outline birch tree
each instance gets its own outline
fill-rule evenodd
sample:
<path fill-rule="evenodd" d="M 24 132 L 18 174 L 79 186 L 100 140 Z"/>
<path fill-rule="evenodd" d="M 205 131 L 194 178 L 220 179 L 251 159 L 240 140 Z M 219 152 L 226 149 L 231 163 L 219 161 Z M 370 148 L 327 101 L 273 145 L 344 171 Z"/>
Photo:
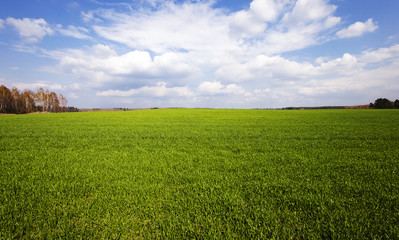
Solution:
<path fill-rule="evenodd" d="M 43 88 L 39 88 L 39 90 L 37 92 L 35 96 L 36 100 L 40 105 L 42 107 L 42 111 L 44 111 L 45 99 L 45 95 L 44 90 Z"/>
<path fill-rule="evenodd" d="M 50 94 L 48 89 L 46 89 L 44 93 L 45 95 L 44 94 L 45 104 L 45 111 L 49 111 L 50 99 Z"/>
<path fill-rule="evenodd" d="M 63 95 L 64 94 L 59 94 L 58 99 L 60 103 L 60 105 L 62 109 L 62 111 L 66 111 L 65 110 L 67 106 L 68 101 L 67 100 Z"/>
<path fill-rule="evenodd" d="M 59 101 L 56 93 L 54 92 L 52 92 L 48 94 L 47 98 L 49 99 L 48 102 L 48 111 L 53 112 L 58 112 L 59 110 Z"/>
<path fill-rule="evenodd" d="M 31 90 L 27 90 L 23 92 L 22 96 L 25 107 L 27 113 L 34 112 L 36 110 L 35 101 L 34 99 L 35 95 Z"/>
<path fill-rule="evenodd" d="M 12 105 L 12 101 L 11 92 L 8 88 L 3 85 L 1 85 L 0 88 L 0 113 L 10 113 L 11 111 Z"/>
<path fill-rule="evenodd" d="M 12 103 L 12 112 L 15 113 L 23 113 L 23 108 L 22 110 L 23 105 L 21 101 L 21 95 L 18 89 L 14 87 L 11 91 Z"/>

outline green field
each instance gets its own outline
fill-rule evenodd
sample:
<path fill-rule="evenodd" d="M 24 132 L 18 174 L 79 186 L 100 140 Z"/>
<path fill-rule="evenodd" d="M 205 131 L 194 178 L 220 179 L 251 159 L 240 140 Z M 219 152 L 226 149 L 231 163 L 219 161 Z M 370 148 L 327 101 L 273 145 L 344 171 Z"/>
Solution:
<path fill-rule="evenodd" d="M 292 111 L 265 110 L 162 109 L 138 111 L 15 115 L 0 115 L 0 239 L 15 238 L 69 238 L 96 239 L 101 238 L 156 239 L 291 239 L 399 239 L 399 110 L 314 110 Z"/>

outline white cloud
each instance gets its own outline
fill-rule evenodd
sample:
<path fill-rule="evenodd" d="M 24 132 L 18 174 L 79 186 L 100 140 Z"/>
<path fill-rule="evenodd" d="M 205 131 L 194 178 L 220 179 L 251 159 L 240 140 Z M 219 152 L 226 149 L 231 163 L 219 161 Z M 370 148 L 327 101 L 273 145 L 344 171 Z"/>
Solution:
<path fill-rule="evenodd" d="M 212 2 L 192 2 L 176 3 L 172 1 L 156 1 L 156 9 L 141 8 L 123 13 L 110 9 L 101 9 L 82 13 L 83 18 L 94 23 L 93 29 L 99 36 L 125 45 L 131 48 L 149 51 L 159 54 L 170 52 L 185 52 L 199 63 L 204 64 L 223 64 L 229 62 L 233 58 L 242 58 L 247 59 L 260 54 L 276 54 L 304 48 L 332 39 L 321 34 L 336 26 L 342 19 L 333 15 L 337 7 L 330 4 L 325 0 L 300 0 L 296 2 L 286 0 L 282 1 L 266 0 L 253 0 L 248 9 L 230 13 L 222 9 L 213 8 Z"/>
<path fill-rule="evenodd" d="M 294 6 L 291 1 L 255 0 L 250 3 L 249 9 L 227 14 L 221 10 L 213 8 L 210 2 L 188 2 L 180 4 L 169 2 L 159 3 L 157 10 L 147 9 L 125 13 L 119 13 L 112 10 L 100 10 L 82 13 L 86 20 L 94 19 L 103 21 L 96 24 L 93 28 L 100 36 L 126 45 L 136 49 L 145 49 L 160 53 L 180 50 L 205 52 L 212 56 L 220 56 L 227 52 L 234 52 L 261 51 L 270 54 L 299 49 L 318 43 L 321 38 L 318 34 L 337 25 L 341 19 L 333 15 L 337 7 L 324 0 L 298 0 Z M 274 23 L 268 28 L 268 23 Z"/>
<path fill-rule="evenodd" d="M 341 30 L 336 33 L 338 37 L 343 38 L 348 38 L 361 36 L 366 33 L 369 32 L 374 32 L 377 28 L 378 30 L 378 24 L 375 22 L 374 22 L 372 18 L 371 18 L 364 22 L 357 22 L 344 29 Z"/>
<path fill-rule="evenodd" d="M 247 38 L 255 35 L 263 33 L 267 27 L 267 22 L 272 22 L 277 20 L 286 4 L 287 1 L 261 0 L 252 1 L 248 10 L 243 10 L 233 13 L 230 17 L 230 31 L 234 36 Z"/>
<path fill-rule="evenodd" d="M 0 29 L 6 28 L 5 27 L 5 21 L 2 19 L 0 19 Z"/>
<path fill-rule="evenodd" d="M 217 70 L 216 74 L 217 78 L 225 81 L 238 82 L 249 81 L 253 82 L 258 81 L 264 81 L 285 80 L 306 78 L 314 74 L 315 68 L 312 64 L 306 62 L 302 63 L 291 61 L 280 56 L 274 56 L 260 55 L 244 63 L 238 63 L 224 66 Z"/>
<path fill-rule="evenodd" d="M 42 40 L 44 36 L 48 35 L 52 35 L 54 32 L 53 30 L 45 20 L 41 18 L 40 19 L 26 18 L 20 19 L 16 19 L 14 18 L 10 17 L 6 19 L 7 24 L 8 24 L 14 27 L 18 32 L 20 36 L 25 42 L 32 43 L 36 43 Z"/>
<path fill-rule="evenodd" d="M 213 82 L 203 82 L 199 85 L 198 90 L 198 92 L 202 95 L 218 95 L 223 94 L 221 95 L 230 94 L 234 94 L 241 95 L 250 96 L 250 93 L 248 92 L 243 88 L 235 84 L 232 84 L 224 85 L 217 81 Z"/>
<path fill-rule="evenodd" d="M 48 90 L 52 91 L 56 91 L 63 90 L 64 88 L 61 84 L 46 82 L 38 81 L 36 82 L 27 83 L 25 82 L 11 82 L 11 87 L 15 87 L 19 89 L 20 90 L 30 90 L 35 91 L 40 88 L 48 89 Z"/>
<path fill-rule="evenodd" d="M 45 36 L 50 35 L 55 35 L 56 32 L 64 36 L 67 36 L 79 39 L 92 39 L 89 35 L 89 30 L 85 28 L 71 25 L 65 28 L 60 24 L 52 26 L 43 19 L 42 18 L 38 19 L 27 18 L 19 19 L 8 17 L 5 22 L 9 25 L 13 26 L 17 31 L 24 42 L 29 43 L 37 43 L 41 41 Z M 4 26 L 4 21 L 0 19 L 0 28 Z"/>
<path fill-rule="evenodd" d="M 67 99 L 79 99 L 79 96 L 77 94 L 73 93 L 68 93 L 66 96 Z"/>
<path fill-rule="evenodd" d="M 325 62 L 321 61 L 319 62 L 320 66 L 315 69 L 315 73 L 316 72 L 320 75 L 334 74 L 335 75 L 349 75 L 354 73 L 354 71 L 357 71 L 361 69 L 362 65 L 358 63 L 357 57 L 354 56 L 348 53 L 346 53 L 341 57 L 343 58 L 339 58 Z"/>
<path fill-rule="evenodd" d="M 363 104 L 373 100 L 383 95 L 389 98 L 394 98 L 399 88 L 397 81 L 399 77 L 399 45 L 394 46 L 365 52 L 357 56 L 346 53 L 342 57 L 328 61 L 320 61 L 316 67 L 318 76 L 314 77 L 310 76 L 310 80 L 296 82 L 296 92 L 293 88 L 292 91 L 297 93 L 296 99 L 300 99 L 300 95 L 308 97 L 321 97 L 323 98 L 345 96 L 343 101 L 360 96 L 362 98 L 357 100 L 357 104 Z M 382 61 L 390 59 L 391 60 L 375 68 L 370 68 L 371 64 Z M 334 101 L 339 101 L 339 98 Z M 341 104 L 348 104 L 347 102 Z"/>
<path fill-rule="evenodd" d="M 79 39 L 90 39 L 92 38 L 88 35 L 89 33 L 89 32 L 86 28 L 73 26 L 74 25 L 70 25 L 66 28 L 63 28 L 61 24 L 58 24 L 57 27 L 57 31 L 62 35 L 72 37 Z"/>
<path fill-rule="evenodd" d="M 234 12 L 213 7 L 216 1 L 178 1 L 142 0 L 133 2 L 129 11 L 122 11 L 126 6 L 98 3 L 102 8 L 81 13 L 82 19 L 93 27 L 88 29 L 75 26 L 49 25 L 42 19 L 40 27 L 49 30 L 44 34 L 26 34 L 25 41 L 32 35 L 30 42 L 40 41 L 44 36 L 52 34 L 74 37 L 80 39 L 90 39 L 101 44 L 74 49 L 45 50 L 36 48 L 35 52 L 56 60 L 58 64 L 40 69 L 59 74 L 70 74 L 74 80 L 62 87 L 67 90 L 86 89 L 100 99 L 107 99 L 115 105 L 121 101 L 151 106 L 153 102 L 190 106 L 218 106 L 245 107 L 262 106 L 267 103 L 271 106 L 304 105 L 312 98 L 341 101 L 340 93 L 363 93 L 366 97 L 374 90 L 388 87 L 380 87 L 393 84 L 398 72 L 394 67 L 399 57 L 399 45 L 373 50 L 367 50 L 360 54 L 342 52 L 340 57 L 331 58 L 320 56 L 317 60 L 285 53 L 321 44 L 338 38 L 361 35 L 378 27 L 372 19 L 354 24 L 343 30 L 336 32 L 342 18 L 335 16 L 337 7 L 326 0 L 253 0 L 246 9 Z M 79 95 L 79 99 L 84 99 L 84 95 Z M 391 73 L 383 73 L 383 69 Z M 89 35 L 94 32 L 98 35 Z"/>
<path fill-rule="evenodd" d="M 123 81 L 133 83 L 138 80 L 159 78 L 158 79 L 173 79 L 177 80 L 182 79 L 188 80 L 196 76 L 201 76 L 199 68 L 190 62 L 191 60 L 186 54 L 171 52 L 155 56 L 152 58 L 149 52 L 136 50 L 119 55 L 109 46 L 98 44 L 88 48 L 79 50 L 69 49 L 61 51 L 49 51 L 44 54 L 59 61 L 58 67 L 47 67 L 45 70 L 53 72 L 57 71 L 74 75 L 80 79 L 88 80 L 93 85 L 97 86 L 107 82 Z"/>
<path fill-rule="evenodd" d="M 259 41 L 255 48 L 269 54 L 273 54 L 287 52 L 295 50 L 303 49 L 309 46 L 315 45 L 321 42 L 331 39 L 328 34 L 324 34 L 326 31 L 331 29 L 341 21 L 341 18 L 333 15 L 337 7 L 328 3 L 326 0 L 297 0 L 292 8 L 284 8 L 284 15 L 274 28 L 270 29 L 265 32 L 263 40 Z"/>
<path fill-rule="evenodd" d="M 109 77 L 109 81 L 115 81 L 115 76 L 121 76 L 120 81 L 127 84 L 136 82 L 131 76 L 136 70 L 142 74 L 136 78 L 155 76 L 154 74 L 162 72 L 159 77 L 163 76 L 168 81 L 159 81 L 152 85 L 150 80 L 145 86 L 128 90 L 118 90 L 118 88 L 97 92 L 97 97 L 130 97 L 139 98 L 147 106 L 151 106 L 151 99 L 158 98 L 167 99 L 167 103 L 173 106 L 189 106 L 205 104 L 215 104 L 220 107 L 235 107 L 262 106 L 262 102 L 272 104 L 268 106 L 291 106 L 306 105 L 306 99 L 315 97 L 320 98 L 325 97 L 324 104 L 329 104 L 328 101 L 340 103 L 333 96 L 346 93 L 354 95 L 362 93 L 366 96 L 372 96 L 372 92 L 382 88 L 391 91 L 399 74 L 399 68 L 393 63 L 399 60 L 399 44 L 392 47 L 366 51 L 359 55 L 345 53 L 341 57 L 333 59 L 323 58 L 317 59 L 315 63 L 294 61 L 280 56 L 273 56 L 261 55 L 242 63 L 238 62 L 234 64 L 221 66 L 215 73 L 216 81 L 207 81 L 200 78 L 198 84 L 192 84 L 188 87 L 189 82 L 183 80 L 184 86 L 168 87 L 168 85 L 176 86 L 176 78 L 167 78 L 174 73 L 169 68 L 170 74 L 161 69 L 162 63 L 166 66 L 174 66 L 187 57 L 186 53 L 168 53 L 152 58 L 146 51 L 134 51 L 119 55 L 109 46 L 101 45 L 96 45 L 84 51 L 70 51 L 62 57 L 68 56 L 74 58 L 75 63 L 70 62 L 70 68 L 75 70 L 79 74 L 78 66 L 84 66 L 86 71 L 92 71 L 86 79 L 94 79 L 98 78 L 93 72 L 101 73 Z M 378 61 L 390 60 L 387 64 L 376 69 L 370 69 L 370 65 Z M 130 66 L 135 66 L 134 59 L 141 63 L 142 70 L 130 69 Z M 79 62 L 77 56 L 82 55 L 92 60 Z M 102 64 L 109 66 L 102 68 Z M 183 98 L 187 100 L 178 100 Z"/>
<path fill-rule="evenodd" d="M 284 1 L 264 0 L 255 0 L 251 2 L 250 7 L 250 11 L 254 18 L 263 21 L 268 22 L 276 20 L 280 13 L 281 7 L 281 3 L 286 2 Z"/>
<path fill-rule="evenodd" d="M 241 11 L 237 12 L 231 16 L 231 25 L 230 27 L 232 31 L 232 34 L 242 37 L 248 37 L 261 33 L 265 30 L 266 26 L 266 23 L 259 21 L 258 21 L 247 11 Z"/>
<path fill-rule="evenodd" d="M 360 60 L 365 63 L 380 63 L 386 60 L 399 57 L 399 44 L 386 48 L 381 48 L 377 50 L 373 50 L 365 51 L 363 52 Z"/>
<path fill-rule="evenodd" d="M 334 101 L 337 104 L 351 104 L 347 101 L 355 101 L 355 104 L 361 104 L 378 97 L 378 94 L 385 92 L 387 96 L 394 96 L 399 87 L 396 82 L 399 77 L 399 44 L 392 47 L 366 51 L 359 55 L 355 55 L 346 53 L 341 57 L 329 60 L 321 58 L 316 60 L 314 64 L 307 62 L 299 62 L 286 59 L 280 56 L 272 56 L 260 55 L 254 59 L 244 63 L 221 67 L 217 73 L 218 78 L 224 81 L 239 81 L 245 91 L 250 92 L 253 100 L 253 104 L 262 100 L 274 101 L 275 106 L 290 106 L 309 105 L 306 101 L 311 102 L 310 98 L 318 98 L 319 104 L 332 104 Z M 205 86 L 211 90 L 216 88 L 215 92 L 221 88 L 219 83 L 207 83 Z M 362 96 L 362 99 L 355 99 L 355 96 Z M 338 96 L 347 96 L 343 100 Z M 377 63 L 379 64 L 376 68 L 372 65 Z M 281 99 L 284 99 L 283 103 L 279 103 Z M 251 93 L 248 88 L 253 89 Z"/>
<path fill-rule="evenodd" d="M 98 15 L 100 11 L 101 12 L 103 13 L 108 11 L 101 10 L 93 11 L 91 11 L 93 10 L 85 12 L 83 11 L 79 12 L 81 13 L 81 17 L 83 21 L 83 22 L 88 23 L 92 22 L 97 23 L 103 23 L 104 21 L 99 18 L 94 16 L 96 12 Z"/>
<path fill-rule="evenodd" d="M 191 91 L 186 87 L 172 87 L 168 88 L 165 82 L 159 82 L 154 86 L 146 86 L 139 88 L 135 89 L 131 89 L 127 91 L 115 90 L 110 90 L 99 92 L 96 94 L 99 96 L 110 96 L 127 97 L 137 95 L 143 95 L 153 97 L 188 97 L 193 96 L 193 92 Z"/>
<path fill-rule="evenodd" d="M 360 71 L 353 72 L 352 74 L 331 77 L 324 75 L 318 80 L 313 79 L 302 83 L 298 85 L 298 94 L 306 96 L 317 96 L 324 97 L 337 95 L 345 96 L 350 99 L 350 95 L 357 96 L 362 96 L 364 100 L 358 101 L 358 104 L 364 104 L 381 96 L 381 94 L 389 98 L 396 97 L 396 92 L 399 91 L 399 86 L 396 84 L 399 77 L 399 64 L 395 61 L 394 63 L 375 69 L 363 69 Z"/>
<path fill-rule="evenodd" d="M 289 26 L 299 26 L 308 24 L 312 22 L 316 22 L 321 21 L 326 18 L 332 15 L 335 11 L 337 7 L 333 5 L 330 5 L 328 0 L 297 0 L 292 11 L 285 13 L 284 18 L 281 20 Z"/>
<path fill-rule="evenodd" d="M 145 2 L 149 4 L 153 7 L 155 7 L 161 3 L 165 1 L 163 0 L 141 0 L 141 2 Z"/>
<path fill-rule="evenodd" d="M 166 2 L 156 11 L 146 10 L 135 12 L 128 14 L 115 12 L 112 10 L 103 10 L 95 12 L 96 16 L 101 18 L 105 21 L 110 21 L 111 24 L 103 25 L 96 25 L 92 28 L 101 36 L 108 39 L 125 44 L 130 47 L 137 49 L 145 49 L 160 53 L 179 50 L 183 49 L 187 51 L 197 50 L 198 51 L 210 51 L 211 49 L 232 48 L 236 47 L 228 35 L 228 26 L 226 23 L 226 18 L 220 10 L 211 8 L 210 3 L 185 3 L 178 5 L 171 2 Z"/>
<path fill-rule="evenodd" d="M 74 83 L 69 86 L 68 87 L 69 89 L 76 90 L 82 89 L 82 86 L 78 83 Z"/>

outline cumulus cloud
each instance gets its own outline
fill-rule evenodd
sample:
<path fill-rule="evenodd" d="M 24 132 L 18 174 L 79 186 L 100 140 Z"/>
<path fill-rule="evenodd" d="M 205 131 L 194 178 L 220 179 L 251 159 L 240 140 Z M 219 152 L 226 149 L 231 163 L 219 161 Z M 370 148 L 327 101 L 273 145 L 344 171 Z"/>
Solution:
<path fill-rule="evenodd" d="M 243 88 L 235 84 L 232 84 L 224 85 L 217 81 L 213 82 L 203 82 L 199 85 L 198 90 L 199 94 L 211 95 L 218 95 L 231 94 L 244 95 L 249 96 L 250 94 Z"/>
<path fill-rule="evenodd" d="M 121 11 L 127 6 L 116 5 L 112 3 L 98 3 L 102 8 L 80 13 L 87 28 L 70 25 L 50 25 L 43 19 L 30 19 L 24 20 L 38 26 L 38 30 L 22 34 L 23 30 L 18 30 L 24 41 L 34 43 L 49 35 L 66 36 L 81 39 L 88 39 L 102 44 L 87 45 L 77 49 L 35 50 L 57 61 L 56 65 L 40 69 L 54 73 L 71 74 L 75 80 L 67 89 L 90 89 L 97 97 L 105 99 L 123 99 L 129 103 L 138 98 L 144 102 L 159 99 L 169 103 L 193 103 L 197 104 L 206 103 L 212 106 L 219 100 L 237 107 L 260 106 L 269 101 L 271 106 L 305 103 L 308 97 L 333 96 L 343 92 L 366 92 L 377 87 L 370 77 L 382 73 L 382 69 L 391 71 L 391 75 L 386 74 L 381 79 L 381 84 L 391 84 L 395 75 L 399 71 L 393 67 L 399 56 L 399 49 L 398 45 L 387 48 L 371 49 L 359 54 L 343 53 L 338 57 L 331 58 L 321 56 L 317 59 L 302 59 L 286 53 L 346 37 L 359 36 L 367 32 L 372 32 L 379 27 L 371 18 L 365 22 L 359 22 L 337 32 L 337 26 L 341 26 L 341 18 L 335 15 L 337 7 L 326 0 L 254 0 L 244 9 L 236 12 L 214 7 L 215 1 L 175 1 L 145 0 L 132 2 L 128 11 Z M 23 19 L 10 19 L 2 22 L 13 26 L 22 25 Z"/>
<path fill-rule="evenodd" d="M 369 32 L 374 32 L 377 28 L 378 30 L 378 24 L 375 22 L 374 22 L 372 18 L 371 18 L 364 22 L 357 22 L 351 25 L 346 28 L 341 30 L 336 33 L 338 37 L 343 38 L 348 38 L 361 36 L 366 33 Z"/>
<path fill-rule="evenodd" d="M 354 56 L 348 53 L 345 53 L 341 58 L 337 58 L 326 62 L 322 61 L 319 62 L 320 65 L 314 71 L 320 75 L 334 74 L 335 76 L 340 75 L 349 75 L 354 73 L 354 71 L 360 70 L 363 64 L 359 64 L 357 57 Z"/>
<path fill-rule="evenodd" d="M 117 12 L 111 9 L 102 9 L 86 12 L 82 12 L 82 16 L 86 21 L 94 23 L 93 30 L 103 38 L 127 45 L 131 48 L 149 50 L 158 53 L 173 51 L 187 51 L 206 52 L 210 58 L 217 58 L 227 54 L 242 54 L 246 52 L 255 51 L 271 54 L 300 49 L 316 44 L 326 37 L 318 36 L 324 31 L 336 26 L 340 21 L 339 17 L 333 16 L 337 6 L 329 4 L 327 0 L 299 0 L 295 2 L 287 0 L 282 1 L 268 0 L 255 0 L 250 3 L 249 9 L 228 13 L 222 9 L 213 8 L 213 1 L 205 1 L 176 3 L 172 1 L 157 2 L 157 9 L 142 8 L 128 12 Z"/>
<path fill-rule="evenodd" d="M 134 83 L 136 79 L 154 79 L 158 78 L 167 79 L 189 79 L 197 75 L 201 75 L 198 67 L 192 64 L 186 54 L 182 53 L 170 52 L 152 57 L 149 52 L 137 50 L 127 52 L 123 54 L 117 54 L 109 45 L 96 44 L 94 46 L 79 50 L 73 49 L 68 49 L 61 51 L 49 51 L 44 53 L 60 62 L 55 70 L 70 74 L 73 74 L 80 79 L 88 80 L 92 83 L 98 85 L 106 82 L 115 81 L 123 78 L 125 82 Z M 54 67 L 48 67 L 47 71 L 54 71 Z"/>
<path fill-rule="evenodd" d="M 267 23 L 270 22 L 276 21 L 284 7 L 287 1 L 261 0 L 252 1 L 248 10 L 243 10 L 233 13 L 230 17 L 230 30 L 234 36 L 247 38 L 259 34 L 263 33 L 267 27 Z"/>
<path fill-rule="evenodd" d="M 322 61 L 315 65 L 319 76 L 310 80 L 304 81 L 297 85 L 297 92 L 298 96 L 302 95 L 307 96 L 322 96 L 322 97 L 338 95 L 343 95 L 349 98 L 351 94 L 354 96 L 363 96 L 364 99 L 357 104 L 360 104 L 370 98 L 371 100 L 379 97 L 379 94 L 383 93 L 394 96 L 399 87 L 396 82 L 399 77 L 398 63 L 399 57 L 399 44 L 392 47 L 366 51 L 359 55 L 353 55 L 346 53 L 340 58 L 333 59 L 329 61 Z M 390 62 L 381 65 L 376 68 L 372 67 L 372 64 L 386 60 L 390 60 Z"/>
<path fill-rule="evenodd" d="M 264 0 L 255 0 L 250 3 L 250 7 L 249 11 L 254 18 L 263 21 L 268 22 L 276 20 L 280 13 L 282 5 L 283 3 L 287 1 Z"/>
<path fill-rule="evenodd" d="M 167 104 L 162 106 L 207 106 L 230 107 L 259 107 L 310 106 L 315 98 L 320 105 L 339 104 L 347 104 L 347 101 L 351 101 L 355 104 L 361 104 L 375 98 L 384 91 L 389 98 L 390 92 L 393 97 L 395 91 L 399 90 L 396 82 L 399 77 L 399 44 L 391 47 L 365 51 L 358 55 L 346 53 L 339 57 L 331 59 L 325 58 L 318 59 L 313 62 L 297 61 L 279 56 L 260 55 L 246 62 L 237 62 L 233 65 L 222 65 L 214 75 L 216 80 L 211 81 L 199 79 L 200 81 L 189 86 L 188 82 L 176 87 L 175 80 L 149 82 L 140 87 L 126 88 L 130 90 L 114 88 L 96 92 L 98 97 L 112 99 L 112 97 L 125 98 L 133 103 L 138 99 L 144 106 Z M 111 47 L 103 45 L 96 45 L 89 49 L 104 59 L 121 57 L 125 55 L 118 55 Z M 145 54 L 141 53 L 147 58 L 150 69 L 156 65 L 154 59 Z M 126 75 L 124 82 L 134 82 L 130 76 Z M 376 67 L 372 65 L 383 61 L 387 61 L 384 65 Z M 153 99 L 163 99 L 161 103 Z M 345 98 L 339 97 L 345 95 Z M 126 70 L 118 70 L 122 72 Z"/>
<path fill-rule="evenodd" d="M 99 35 L 107 39 L 115 41 L 136 49 L 145 49 L 160 53 L 171 51 L 181 50 L 190 51 L 194 50 L 203 51 L 209 51 L 212 49 L 218 49 L 235 48 L 234 42 L 228 36 L 228 27 L 225 22 L 225 17 L 220 10 L 211 8 L 209 3 L 184 3 L 179 5 L 171 2 L 167 2 L 155 12 L 149 9 L 131 13 L 118 13 L 112 10 L 102 10 L 95 12 L 95 16 L 109 22 L 111 24 L 103 25 L 96 24 L 93 28 Z"/>
<path fill-rule="evenodd" d="M 5 27 L 5 21 L 2 19 L 0 19 L 0 29 L 6 28 Z"/>
<path fill-rule="evenodd" d="M 341 18 L 333 15 L 337 7 L 328 3 L 326 0 L 297 0 L 293 6 L 288 5 L 288 7 L 284 8 L 284 15 L 274 28 L 267 30 L 264 35 L 264 38 L 256 44 L 256 49 L 261 49 L 264 53 L 271 54 L 281 53 L 296 50 L 303 49 L 309 46 L 315 45 L 321 42 L 331 39 L 325 32 L 331 29 L 341 22 Z"/>
<path fill-rule="evenodd" d="M 143 7 L 126 12 L 118 12 L 112 9 L 99 9 L 81 13 L 84 21 L 93 23 L 93 29 L 98 35 L 107 40 L 111 40 L 141 52 L 153 53 L 153 65 L 159 65 L 155 68 L 149 67 L 150 63 L 147 56 L 141 63 L 144 75 L 160 76 L 160 72 L 166 74 L 165 76 L 196 72 L 197 76 L 209 74 L 210 68 L 222 73 L 230 65 L 249 61 L 260 54 L 271 55 L 300 49 L 317 44 L 327 39 L 321 33 L 332 28 L 340 22 L 340 18 L 333 15 L 337 7 L 330 4 L 325 0 L 299 0 L 295 2 L 287 0 L 282 1 L 268 0 L 253 0 L 248 9 L 229 13 L 222 9 L 213 8 L 213 1 L 193 1 L 178 3 L 171 1 L 150 1 L 150 5 L 157 8 L 149 8 Z M 119 60 L 138 57 L 132 52 L 115 58 Z M 117 73 L 109 69 L 111 65 L 103 64 L 106 73 Z M 173 64 L 167 64 L 166 58 L 171 58 Z M 173 66 L 171 71 L 167 71 L 169 65 Z M 90 73 L 95 69 L 91 68 L 86 68 Z M 129 71 L 136 69 L 129 66 Z M 120 63 L 118 70 L 123 68 Z M 96 75 L 100 77 L 105 77 L 105 75 Z"/>
<path fill-rule="evenodd" d="M 135 89 L 131 89 L 127 91 L 115 90 L 110 90 L 99 92 L 96 94 L 99 96 L 110 96 L 127 97 L 137 95 L 143 95 L 153 97 L 188 97 L 193 96 L 193 92 L 191 91 L 186 87 L 172 87 L 168 88 L 166 82 L 159 82 L 154 86 L 146 86 L 139 88 Z"/>
<path fill-rule="evenodd" d="M 399 77 L 398 63 L 399 59 L 399 44 L 388 48 L 382 48 L 375 50 L 369 50 L 357 55 L 346 53 L 340 57 L 333 59 L 317 59 L 314 63 L 293 61 L 279 56 L 270 56 L 261 55 L 246 63 L 238 64 L 221 68 L 218 75 L 220 80 L 227 81 L 239 81 L 245 91 L 250 92 L 253 100 L 257 101 L 261 99 L 272 101 L 277 105 L 280 100 L 277 99 L 284 99 L 285 106 L 292 104 L 294 107 L 301 103 L 306 106 L 306 98 L 308 102 L 310 97 L 320 97 L 319 101 L 323 100 L 326 104 L 338 95 L 346 95 L 367 96 L 361 101 L 368 101 L 367 98 L 371 96 L 378 97 L 377 92 L 390 92 L 393 96 L 394 90 L 399 88 L 395 83 Z M 381 64 L 381 61 L 388 61 L 377 67 L 373 67 L 373 64 Z M 217 89 L 218 84 L 209 85 Z M 253 89 L 255 85 L 255 90 L 249 91 L 248 87 Z M 336 98 L 334 101 L 339 102 Z M 359 104 L 363 103 L 358 100 Z"/>
<path fill-rule="evenodd" d="M 8 24 L 14 27 L 18 32 L 21 38 L 25 41 L 29 43 L 36 43 L 40 41 L 47 35 L 51 35 L 55 32 L 53 30 L 47 22 L 43 19 L 42 18 L 38 19 L 29 18 L 17 19 L 10 17 L 6 19 L 7 24 Z"/>
<path fill-rule="evenodd" d="M 321 21 L 332 15 L 335 11 L 337 7 L 328 3 L 328 0 L 297 0 L 294 7 L 290 12 L 285 13 L 282 22 L 286 23 L 289 26 L 295 26 L 308 24 L 314 22 Z"/>
<path fill-rule="evenodd" d="M 399 55 L 399 44 L 392 46 L 388 48 L 381 48 L 376 50 L 372 50 L 364 51 L 360 59 L 362 62 L 367 64 L 370 63 L 380 63 L 384 61 L 397 58 Z"/>
<path fill-rule="evenodd" d="M 270 82 L 276 80 L 288 80 L 305 78 L 314 75 L 315 68 L 312 64 L 305 62 L 302 63 L 286 59 L 280 56 L 276 56 L 258 55 L 258 56 L 244 63 L 237 63 L 219 68 L 216 73 L 217 78 L 225 81 L 238 82 L 248 81 L 252 82 L 261 81 L 266 81 Z"/>

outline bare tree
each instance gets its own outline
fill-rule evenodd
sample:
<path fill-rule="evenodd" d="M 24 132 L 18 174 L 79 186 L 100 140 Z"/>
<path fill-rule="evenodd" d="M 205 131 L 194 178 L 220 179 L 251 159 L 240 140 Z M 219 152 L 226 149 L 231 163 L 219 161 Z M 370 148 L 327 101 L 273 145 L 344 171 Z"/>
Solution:
<path fill-rule="evenodd" d="M 58 112 L 59 110 L 59 101 L 56 93 L 52 92 L 50 93 L 49 93 L 47 98 L 49 99 L 48 102 L 48 111 L 51 112 Z"/>
<path fill-rule="evenodd" d="M 58 98 L 60 103 L 60 105 L 62 109 L 62 111 L 65 111 L 67 106 L 68 101 L 67 100 L 63 95 L 64 94 L 59 94 Z"/>
<path fill-rule="evenodd" d="M 49 111 L 50 99 L 50 94 L 48 89 L 46 89 L 44 93 L 45 94 L 44 99 L 45 97 L 45 111 Z"/>
<path fill-rule="evenodd" d="M 0 113 L 10 113 L 12 108 L 12 99 L 11 92 L 8 88 L 3 85 L 1 85 L 0 88 Z"/>
<path fill-rule="evenodd" d="M 14 87 L 11 91 L 12 103 L 12 112 L 15 113 L 23 113 L 23 104 L 21 100 L 21 95 L 18 89 Z"/>
<path fill-rule="evenodd" d="M 39 88 L 39 89 L 36 94 L 35 96 L 36 100 L 40 105 L 42 107 L 42 111 L 44 111 L 45 99 L 45 93 L 43 88 Z"/>
<path fill-rule="evenodd" d="M 35 99 L 35 94 L 31 90 L 27 90 L 23 92 L 22 96 L 24 105 L 25 105 L 26 112 L 28 113 L 32 112 L 36 110 L 35 102 L 34 97 Z"/>
<path fill-rule="evenodd" d="M 15 86 L 11 91 L 5 86 L 0 84 L 0 113 L 19 113 L 17 114 L 33 112 L 38 110 L 37 104 L 39 104 L 41 108 L 41 111 L 58 112 L 62 109 L 66 109 L 67 101 L 65 97 L 60 93 L 60 100 L 55 92 L 50 92 L 41 88 L 35 93 L 31 90 L 27 90 L 20 92 Z M 61 109 L 60 104 L 63 104 Z"/>

